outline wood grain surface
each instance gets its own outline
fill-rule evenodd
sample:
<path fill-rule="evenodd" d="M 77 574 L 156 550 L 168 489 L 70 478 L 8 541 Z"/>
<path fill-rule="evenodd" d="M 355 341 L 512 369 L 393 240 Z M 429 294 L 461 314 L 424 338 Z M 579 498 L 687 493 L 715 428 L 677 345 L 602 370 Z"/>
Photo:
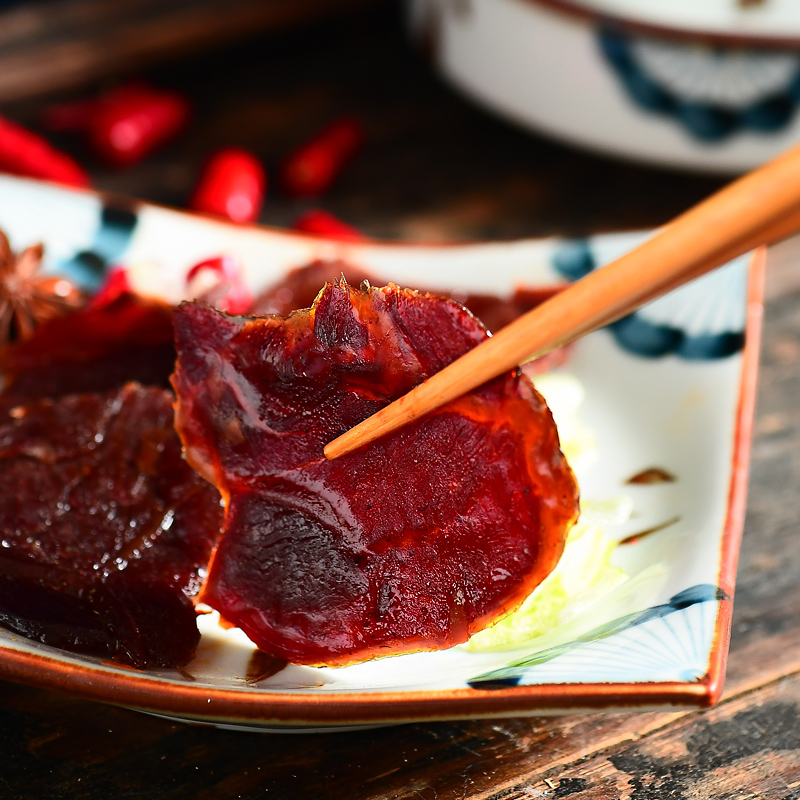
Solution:
<path fill-rule="evenodd" d="M 748 515 L 739 568 L 727 686 L 720 705 L 706 712 L 585 715 L 411 725 L 343 734 L 261 735 L 184 725 L 43 690 L 0 682 L 0 798 L 124 799 L 311 798 L 453 800 L 555 798 L 771 798 L 800 797 L 800 491 L 800 249 L 791 243 L 776 251 L 776 270 L 768 275 L 768 301 Z M 150 75 L 151 79 L 186 91 L 196 101 L 196 122 L 183 140 L 128 172 L 114 173 L 98 166 L 80 143 L 66 138 L 60 142 L 88 165 L 98 186 L 181 206 L 187 200 L 198 164 L 211 148 L 237 143 L 255 149 L 272 171 L 284 153 L 334 114 L 353 111 L 364 119 L 369 137 L 363 154 L 320 204 L 371 235 L 413 239 L 497 238 L 650 226 L 663 222 L 720 185 L 720 179 L 626 165 L 585 154 L 519 131 L 469 105 L 435 78 L 406 44 L 399 12 L 393 9 L 360 14 L 175 64 Z M 289 199 L 273 189 L 261 219 L 286 226 L 310 204 Z M 35 124 L 42 104 L 28 101 L 0 108 L 18 120 Z"/>
<path fill-rule="evenodd" d="M 377 4 L 386 0 L 113 0 L 46 0 L 42 2 L 22 2 L 0 11 L 0 102 L 41 95 L 147 67 L 206 49 L 211 46 L 252 37 L 260 32 L 279 30 L 338 15 L 349 10 Z"/>

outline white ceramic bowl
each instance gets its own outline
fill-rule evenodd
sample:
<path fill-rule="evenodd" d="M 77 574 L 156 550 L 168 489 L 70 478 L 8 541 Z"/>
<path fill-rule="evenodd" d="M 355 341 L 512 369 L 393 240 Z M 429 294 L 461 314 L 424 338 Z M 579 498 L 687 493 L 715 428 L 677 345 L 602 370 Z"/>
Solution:
<path fill-rule="evenodd" d="M 412 26 L 418 37 L 428 45 L 441 74 L 475 100 L 528 128 L 583 147 L 634 160 L 712 172 L 737 173 L 762 163 L 800 139 L 800 1 L 786 0 L 409 0 Z"/>

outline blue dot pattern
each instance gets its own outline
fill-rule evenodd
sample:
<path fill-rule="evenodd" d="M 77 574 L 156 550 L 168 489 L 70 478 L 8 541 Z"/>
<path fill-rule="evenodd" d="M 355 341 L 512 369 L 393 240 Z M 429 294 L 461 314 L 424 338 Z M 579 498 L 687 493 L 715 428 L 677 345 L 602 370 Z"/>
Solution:
<path fill-rule="evenodd" d="M 129 244 L 137 222 L 137 214 L 129 208 L 107 204 L 102 209 L 92 245 L 89 249 L 76 253 L 73 257 L 59 265 L 57 271 L 65 275 L 83 290 L 91 292 L 97 289 L 102 282 L 107 268 L 124 253 Z"/>

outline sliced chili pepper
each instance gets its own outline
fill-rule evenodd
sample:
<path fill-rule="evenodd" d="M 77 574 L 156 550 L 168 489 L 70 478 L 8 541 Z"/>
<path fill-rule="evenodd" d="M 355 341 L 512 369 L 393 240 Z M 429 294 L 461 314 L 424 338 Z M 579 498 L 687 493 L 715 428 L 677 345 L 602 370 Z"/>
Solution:
<path fill-rule="evenodd" d="M 159 89 L 138 83 L 121 86 L 99 98 L 95 109 L 90 111 L 86 129 L 90 143 L 99 157 L 115 166 L 128 166 L 136 163 L 173 138 L 184 128 L 189 119 L 190 109 L 187 99 L 178 93 Z"/>
<path fill-rule="evenodd" d="M 245 280 L 242 267 L 239 262 L 229 256 L 222 256 L 203 261 L 193 266 L 186 275 L 187 295 L 196 299 L 200 299 L 219 309 L 235 315 L 243 314 L 249 311 L 253 303 L 253 296 Z"/>
<path fill-rule="evenodd" d="M 315 209 L 307 212 L 299 217 L 294 223 L 293 227 L 298 231 L 345 241 L 364 241 L 367 237 L 355 228 L 339 219 L 325 210 Z"/>
<path fill-rule="evenodd" d="M 92 310 L 104 308 L 117 299 L 122 295 L 132 291 L 127 271 L 124 267 L 114 267 L 107 272 L 103 283 L 91 299 L 87 307 L 88 309 Z"/>
<path fill-rule="evenodd" d="M 294 196 L 317 196 L 323 194 L 337 178 L 343 168 L 360 149 L 363 141 L 363 130 L 359 121 L 350 117 L 342 117 L 327 126 L 309 141 L 289 155 L 285 160 L 281 169 L 282 185 L 287 194 Z"/>
<path fill-rule="evenodd" d="M 244 150 L 235 148 L 227 148 L 214 153 L 205 165 L 189 206 L 195 210 L 220 215 L 237 222 L 252 222 L 258 219 L 263 203 L 266 191 L 267 181 L 266 173 L 260 161 L 252 154 Z"/>
<path fill-rule="evenodd" d="M 23 176 L 48 180 L 72 186 L 81 187 L 89 186 L 90 182 L 88 175 L 73 158 L 51 146 L 43 137 L 18 124 L 0 117 L 0 170 Z"/>

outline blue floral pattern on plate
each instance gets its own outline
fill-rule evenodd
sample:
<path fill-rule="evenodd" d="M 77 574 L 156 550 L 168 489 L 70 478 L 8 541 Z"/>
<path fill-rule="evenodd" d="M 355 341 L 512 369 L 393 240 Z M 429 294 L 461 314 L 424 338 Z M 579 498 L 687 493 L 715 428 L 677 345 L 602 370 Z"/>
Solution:
<path fill-rule="evenodd" d="M 680 681 L 696 681 L 705 676 L 719 602 L 730 602 L 729 596 L 719 588 L 709 585 L 698 585 L 675 594 L 668 602 L 608 622 L 569 642 L 535 652 L 499 669 L 492 670 L 471 680 L 468 685 L 478 689 L 500 689 L 515 686 L 559 682 L 575 670 L 585 680 L 601 682 L 624 682 L 640 680 L 642 675 L 647 673 L 649 680 Z"/>
<path fill-rule="evenodd" d="M 72 257 L 57 265 L 54 269 L 64 274 L 85 290 L 93 290 L 98 288 L 108 267 L 121 257 L 129 244 L 137 223 L 137 214 L 129 206 L 107 202 L 100 210 L 97 228 L 94 234 L 93 241 L 89 248 L 79 251 Z"/>
<path fill-rule="evenodd" d="M 597 34 L 600 51 L 617 76 L 628 97 L 643 110 L 672 117 L 695 139 L 710 142 L 722 140 L 741 130 L 765 134 L 776 133 L 789 124 L 800 101 L 800 55 L 793 52 L 767 52 L 706 46 L 698 44 L 638 37 L 615 29 L 601 28 Z"/>
<path fill-rule="evenodd" d="M 744 256 L 717 270 L 649 304 L 638 311 L 613 323 L 609 328 L 620 347 L 633 354 L 653 358 L 672 354 L 687 360 L 708 360 L 724 358 L 740 351 L 744 344 L 746 283 L 748 256 Z M 570 281 L 577 280 L 621 255 L 648 237 L 648 233 L 614 237 L 612 241 L 605 237 L 564 241 L 554 252 L 552 259 L 554 270 Z"/>

